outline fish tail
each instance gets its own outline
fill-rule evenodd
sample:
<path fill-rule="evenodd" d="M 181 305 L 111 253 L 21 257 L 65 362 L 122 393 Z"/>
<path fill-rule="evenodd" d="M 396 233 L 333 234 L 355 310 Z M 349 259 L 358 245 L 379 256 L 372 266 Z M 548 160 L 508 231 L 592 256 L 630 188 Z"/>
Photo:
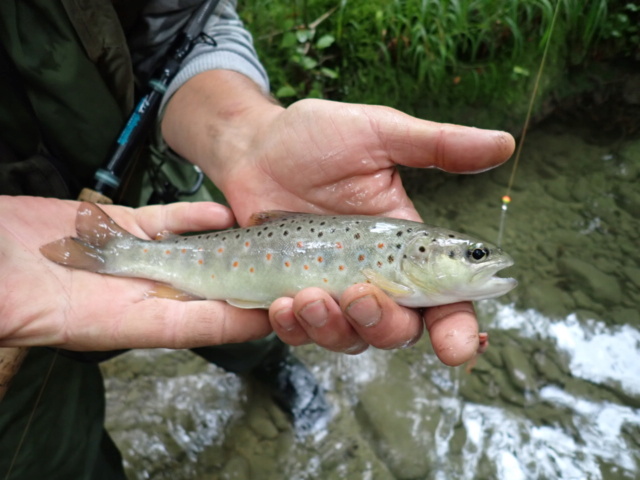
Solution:
<path fill-rule="evenodd" d="M 109 273 L 107 263 L 109 250 L 113 243 L 120 240 L 136 238 L 118 225 L 104 211 L 94 204 L 84 202 L 79 206 L 76 218 L 76 227 L 77 237 L 66 237 L 42 246 L 39 251 L 48 259 L 56 263 L 72 268 L 101 273 Z"/>

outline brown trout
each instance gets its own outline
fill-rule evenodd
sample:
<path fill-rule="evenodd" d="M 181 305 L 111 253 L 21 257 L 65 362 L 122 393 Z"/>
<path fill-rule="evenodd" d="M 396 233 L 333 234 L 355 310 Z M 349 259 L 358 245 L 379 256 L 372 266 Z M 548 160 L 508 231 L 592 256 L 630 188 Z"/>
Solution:
<path fill-rule="evenodd" d="M 253 215 L 250 227 L 183 236 L 171 235 L 158 240 L 143 240 L 129 233 L 116 224 L 107 214 L 94 204 L 84 203 L 79 208 L 76 221 L 77 237 L 67 237 L 40 247 L 42 254 L 50 260 L 65 266 L 110 275 L 150 279 L 167 285 L 196 299 L 222 300 L 240 308 L 267 308 L 279 296 L 292 296 L 305 287 L 320 287 L 337 299 L 347 287 L 357 283 L 368 282 L 379 287 L 401 305 L 412 307 L 425 307 L 462 301 L 492 298 L 506 293 L 516 286 L 516 279 L 493 276 L 499 271 L 514 264 L 511 257 L 496 246 L 453 231 L 405 220 L 366 216 L 329 216 L 284 212 L 267 212 Z"/>

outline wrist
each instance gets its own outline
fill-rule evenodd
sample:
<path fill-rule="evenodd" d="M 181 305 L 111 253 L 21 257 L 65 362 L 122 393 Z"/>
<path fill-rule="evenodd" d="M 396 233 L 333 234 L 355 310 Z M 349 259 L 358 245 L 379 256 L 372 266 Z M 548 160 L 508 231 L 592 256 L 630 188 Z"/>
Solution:
<path fill-rule="evenodd" d="M 270 124 L 284 109 L 263 93 L 253 81 L 241 74 L 226 70 L 213 70 L 196 75 L 184 84 L 169 101 L 161 125 L 163 137 L 169 146 L 179 154 L 202 169 L 216 184 L 224 190 L 225 180 L 233 168 L 237 167 L 239 162 L 250 158 L 254 142 L 263 127 Z"/>

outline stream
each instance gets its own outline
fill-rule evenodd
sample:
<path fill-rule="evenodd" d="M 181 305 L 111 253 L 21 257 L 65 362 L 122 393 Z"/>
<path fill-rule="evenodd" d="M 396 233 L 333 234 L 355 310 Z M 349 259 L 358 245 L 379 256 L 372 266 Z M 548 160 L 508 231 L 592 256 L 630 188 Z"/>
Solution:
<path fill-rule="evenodd" d="M 503 298 L 476 303 L 482 330 L 489 332 L 491 345 L 472 369 L 444 367 L 435 357 L 426 337 L 413 347 L 396 351 L 371 350 L 356 356 L 339 355 L 310 345 L 294 350 L 318 377 L 334 409 L 328 426 L 304 438 L 297 438 L 283 414 L 256 383 L 225 372 L 187 351 L 152 350 L 130 352 L 103 364 L 108 389 L 107 426 L 123 454 L 130 479 L 274 480 L 347 479 L 361 480 L 458 479 L 634 479 L 640 477 L 640 316 L 640 140 L 601 141 L 590 129 L 549 120 L 529 132 L 511 195 L 502 245 L 517 262 L 505 273 L 518 279 L 520 286 Z M 502 201 L 513 164 L 509 163 L 481 175 L 452 175 L 432 170 L 402 170 L 407 190 L 426 222 L 496 241 Z"/>

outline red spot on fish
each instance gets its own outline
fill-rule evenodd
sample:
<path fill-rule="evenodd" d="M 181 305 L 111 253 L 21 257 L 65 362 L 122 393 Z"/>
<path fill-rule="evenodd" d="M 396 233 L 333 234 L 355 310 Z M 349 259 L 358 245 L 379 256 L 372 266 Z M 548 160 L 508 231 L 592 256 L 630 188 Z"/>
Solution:
<path fill-rule="evenodd" d="M 344 265 L 340 265 L 339 268 L 340 271 L 344 271 L 345 270 L 345 266 Z"/>
<path fill-rule="evenodd" d="M 361 262 L 365 260 L 365 255 L 362 254 L 358 256 L 358 260 Z"/>
<path fill-rule="evenodd" d="M 285 265 L 286 267 L 290 267 L 291 265 L 292 264 L 288 261 L 285 261 Z"/>
<path fill-rule="evenodd" d="M 385 244 L 384 246 L 384 243 L 380 243 L 376 246 L 380 249 L 384 248 Z"/>
<path fill-rule="evenodd" d="M 201 266 L 204 262 L 202 259 L 199 259 L 198 262 Z"/>
<path fill-rule="evenodd" d="M 317 261 L 320 263 L 322 263 L 324 259 L 322 258 L 324 257 L 319 256 L 318 258 L 317 256 Z"/>
<path fill-rule="evenodd" d="M 218 248 L 217 252 L 219 253 L 223 253 L 224 252 L 224 248 L 223 247 L 219 247 L 221 248 Z"/>
<path fill-rule="evenodd" d="M 272 258 L 273 257 L 271 253 L 267 253 L 269 254 L 266 254 L 266 257 L 267 261 L 270 261 Z"/>
<path fill-rule="evenodd" d="M 250 273 L 254 273 L 255 269 L 252 267 L 249 269 Z"/>
<path fill-rule="evenodd" d="M 239 264 L 239 262 L 238 261 L 234 261 L 232 265 L 235 268 L 237 268 Z"/>
<path fill-rule="evenodd" d="M 143 253 L 148 253 L 149 250 L 146 248 L 144 250 L 143 248 Z"/>
<path fill-rule="evenodd" d="M 181 249 L 181 253 L 183 253 L 183 254 L 187 252 L 187 249 L 183 249 L 185 248 Z"/>
<path fill-rule="evenodd" d="M 309 270 L 309 265 L 304 265 L 304 267 L 302 267 L 306 270 Z"/>
<path fill-rule="evenodd" d="M 343 248 L 343 246 L 341 242 L 337 242 L 336 244 L 336 248 L 341 249 Z"/>
<path fill-rule="evenodd" d="M 326 283 L 328 283 L 328 279 L 327 278 L 323 278 L 323 282 Z"/>
<path fill-rule="evenodd" d="M 168 255 L 172 252 L 170 250 L 166 250 L 165 253 L 166 254 Z"/>
<path fill-rule="evenodd" d="M 248 241 L 245 242 L 245 247 L 249 247 L 250 246 L 250 242 Z"/>
<path fill-rule="evenodd" d="M 303 242 L 299 241 L 298 243 L 297 241 L 297 246 L 298 248 L 302 248 L 303 246 Z"/>
<path fill-rule="evenodd" d="M 215 277 L 215 275 L 213 274 L 211 274 L 211 278 L 214 279 Z"/>

